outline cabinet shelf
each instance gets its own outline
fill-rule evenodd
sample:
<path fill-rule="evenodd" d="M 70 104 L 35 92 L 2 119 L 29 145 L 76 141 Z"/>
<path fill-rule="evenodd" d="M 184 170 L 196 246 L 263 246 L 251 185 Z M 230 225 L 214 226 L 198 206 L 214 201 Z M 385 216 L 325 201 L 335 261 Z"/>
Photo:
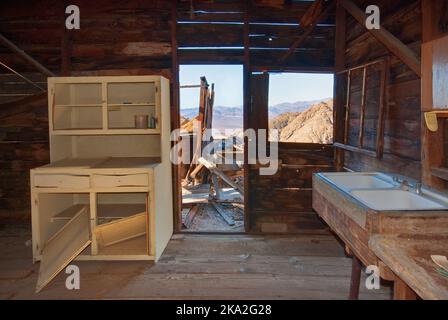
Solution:
<path fill-rule="evenodd" d="M 57 104 L 56 103 L 55 108 L 65 108 L 82 107 L 102 107 L 102 104 Z"/>
<path fill-rule="evenodd" d="M 115 129 L 74 129 L 54 130 L 52 135 L 59 136 L 68 136 L 89 135 L 156 135 L 160 134 L 160 129 L 150 129 L 120 128 Z"/>
<path fill-rule="evenodd" d="M 145 212 L 146 210 L 145 204 L 137 203 L 133 204 L 98 204 L 97 209 L 97 219 L 114 220 L 121 219 Z M 89 210 L 89 205 L 83 204 L 75 204 L 57 214 L 51 219 L 52 221 L 67 220 L 67 221 L 74 217 L 76 214 L 85 208 L 85 209 Z"/>
<path fill-rule="evenodd" d="M 436 132 L 439 130 L 438 121 L 439 118 L 444 118 L 444 119 L 448 118 L 448 110 L 432 110 L 434 111 L 425 112 L 424 115 L 426 125 L 428 129 L 432 132 Z"/>
<path fill-rule="evenodd" d="M 111 104 L 107 104 L 108 107 L 154 107 L 157 105 L 154 103 L 124 103 L 118 104 L 115 103 Z"/>
<path fill-rule="evenodd" d="M 123 255 L 132 256 L 143 256 L 148 255 L 148 244 L 146 234 L 138 237 L 131 239 L 115 244 L 99 249 L 98 255 L 113 256 L 115 255 L 119 256 Z"/>
<path fill-rule="evenodd" d="M 50 135 L 62 136 L 79 135 L 146 135 L 160 134 L 159 122 L 161 110 L 160 99 L 158 93 L 159 81 L 152 78 L 138 78 L 127 77 L 122 79 L 123 82 L 116 82 L 111 78 L 102 78 L 100 83 L 56 83 L 50 86 L 50 91 L 53 97 L 49 105 L 51 123 L 50 130 Z M 135 117 L 141 115 L 148 116 L 148 119 L 156 118 L 155 127 L 149 124 L 141 129 L 135 127 Z"/>

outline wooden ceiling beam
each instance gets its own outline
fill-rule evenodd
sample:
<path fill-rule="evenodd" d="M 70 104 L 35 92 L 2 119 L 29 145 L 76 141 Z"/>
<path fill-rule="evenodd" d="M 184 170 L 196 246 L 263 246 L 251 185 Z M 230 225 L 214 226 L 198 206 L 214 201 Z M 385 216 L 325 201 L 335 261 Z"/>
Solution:
<path fill-rule="evenodd" d="M 325 0 L 315 0 L 311 5 L 309 9 L 306 12 L 301 18 L 299 22 L 300 27 L 302 28 L 306 28 L 315 23 L 321 13 L 322 13 Z"/>
<path fill-rule="evenodd" d="M 280 63 L 284 63 L 295 51 L 299 47 L 303 44 L 303 43 L 309 36 L 312 32 L 316 26 L 319 20 L 327 15 L 333 7 L 334 1 L 330 0 L 331 3 L 325 5 L 326 0 L 316 0 L 310 7 L 301 19 L 299 24 L 299 28 L 304 28 L 305 30 L 303 34 L 297 39 L 293 43 L 287 52 L 283 55 L 279 61 Z"/>
<path fill-rule="evenodd" d="M 383 27 L 379 29 L 366 29 L 379 41 L 393 54 L 396 56 L 412 70 L 419 76 L 421 77 L 421 61 L 417 56 L 411 49 L 392 34 Z M 350 0 L 340 0 L 341 3 L 345 10 L 353 16 L 361 25 L 365 26 L 366 21 L 367 17 L 365 13 Z"/>

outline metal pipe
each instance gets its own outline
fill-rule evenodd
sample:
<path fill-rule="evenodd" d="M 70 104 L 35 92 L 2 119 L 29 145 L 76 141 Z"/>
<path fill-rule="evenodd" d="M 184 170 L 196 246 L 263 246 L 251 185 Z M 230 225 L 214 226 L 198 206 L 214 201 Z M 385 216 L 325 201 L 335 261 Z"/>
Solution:
<path fill-rule="evenodd" d="M 0 60 L 0 65 L 1 65 L 5 68 L 21 78 L 30 84 L 36 87 L 42 91 L 45 92 L 46 90 L 24 76 L 22 75 L 18 72 L 8 66 L 2 62 Z"/>
<path fill-rule="evenodd" d="M 29 55 L 23 50 L 18 47 L 13 43 L 1 34 L 0 35 L 0 42 L 2 43 L 11 50 L 16 53 L 29 63 L 39 70 L 39 71 L 48 76 L 52 77 L 57 76 Z"/>

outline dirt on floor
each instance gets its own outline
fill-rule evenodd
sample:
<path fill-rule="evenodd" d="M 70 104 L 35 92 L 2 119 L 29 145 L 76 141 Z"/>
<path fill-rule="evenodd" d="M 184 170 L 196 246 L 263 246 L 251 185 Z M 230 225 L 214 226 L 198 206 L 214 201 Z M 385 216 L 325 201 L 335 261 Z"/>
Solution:
<path fill-rule="evenodd" d="M 201 204 L 199 209 L 194 219 L 192 225 L 188 229 L 184 228 L 183 231 L 188 232 L 226 232 L 233 233 L 231 232 L 239 233 L 244 232 L 244 217 L 243 210 L 235 205 L 222 205 L 228 212 L 232 213 L 233 218 L 235 221 L 235 225 L 231 226 L 226 222 L 214 207 L 210 204 Z"/>

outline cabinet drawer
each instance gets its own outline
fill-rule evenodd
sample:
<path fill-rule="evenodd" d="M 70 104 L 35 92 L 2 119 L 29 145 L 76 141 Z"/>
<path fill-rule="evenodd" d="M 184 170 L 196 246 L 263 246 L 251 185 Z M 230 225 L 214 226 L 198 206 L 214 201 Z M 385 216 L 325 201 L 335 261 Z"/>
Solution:
<path fill-rule="evenodd" d="M 148 186 L 148 182 L 149 178 L 148 174 L 143 173 L 141 174 L 137 174 L 115 175 L 99 175 L 97 174 L 93 176 L 93 186 L 96 187 L 143 187 Z"/>
<path fill-rule="evenodd" d="M 85 188 L 89 188 L 89 176 L 74 175 L 64 174 L 36 174 L 34 177 L 34 187 L 57 188 L 74 188 L 78 189 Z"/>

